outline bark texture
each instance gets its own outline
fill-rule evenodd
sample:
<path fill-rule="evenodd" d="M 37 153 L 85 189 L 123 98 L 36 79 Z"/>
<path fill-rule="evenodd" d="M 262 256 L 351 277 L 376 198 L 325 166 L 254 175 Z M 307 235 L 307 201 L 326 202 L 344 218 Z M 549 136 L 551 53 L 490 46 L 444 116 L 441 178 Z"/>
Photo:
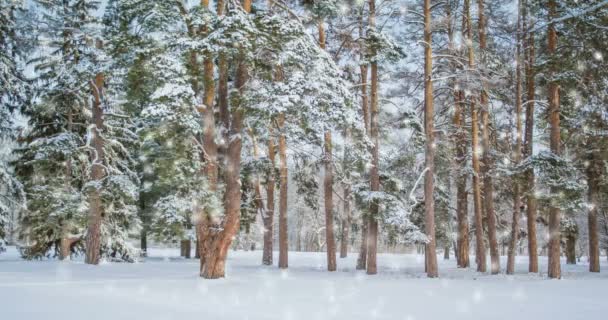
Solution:
<path fill-rule="evenodd" d="M 210 221 L 213 227 L 205 228 L 200 237 L 201 241 L 201 276 L 208 279 L 217 279 L 225 276 L 225 263 L 229 246 L 239 229 L 241 198 L 241 184 L 240 177 L 241 159 L 243 119 L 243 111 L 240 105 L 240 101 L 236 101 L 230 112 L 230 120 L 229 141 L 225 158 L 226 168 L 225 177 L 226 190 L 224 200 L 224 219 L 220 222 Z M 240 95 L 244 94 L 244 89 L 249 77 L 248 67 L 243 58 L 238 58 L 236 70 L 235 85 Z M 248 14 L 251 10 L 251 0 L 244 0 L 243 8 Z"/>
<path fill-rule="evenodd" d="M 561 213 L 559 207 L 550 204 L 549 213 L 549 247 L 548 276 L 551 278 L 561 278 L 561 268 L 560 261 L 561 243 L 560 245 L 561 235 L 560 227 Z M 554 155 L 561 156 L 560 115 L 559 86 L 558 81 L 554 79 L 549 82 L 548 94 L 549 106 L 549 114 L 548 116 L 550 128 L 550 149 Z M 554 57 L 556 52 L 557 44 L 557 34 L 554 23 L 549 23 L 548 30 L 548 51 L 549 57 Z M 549 16 L 550 21 L 556 17 L 556 5 L 555 1 L 551 0 L 548 2 Z M 551 193 L 556 194 L 560 191 L 552 187 Z M 553 66 L 550 71 L 551 76 L 555 74 Z"/>
<path fill-rule="evenodd" d="M 516 56 L 516 81 L 515 85 L 516 89 L 515 98 L 515 115 L 516 137 L 516 141 L 513 152 L 513 158 L 515 165 L 519 165 L 521 161 L 522 135 L 521 113 L 522 107 L 522 102 L 521 98 L 522 92 L 521 69 L 521 21 L 520 17 L 521 11 L 521 1 L 518 1 L 517 43 Z M 513 182 L 513 207 L 511 229 L 509 242 L 506 273 L 512 275 L 515 271 L 515 262 L 516 246 L 518 241 L 519 231 L 519 218 L 521 205 L 520 198 L 520 188 L 519 181 L 516 177 Z"/>
<path fill-rule="evenodd" d="M 274 178 L 275 155 L 275 149 L 272 126 L 269 129 L 268 152 L 268 157 L 273 169 L 269 172 L 266 190 L 267 198 L 265 215 L 263 216 L 264 230 L 263 262 L 264 265 L 273 265 L 273 241 L 274 199 L 275 177 Z"/>
<path fill-rule="evenodd" d="M 479 123 L 477 106 L 474 97 L 470 100 L 471 116 L 472 155 L 473 177 L 473 192 L 475 219 L 476 256 L 477 272 L 486 272 L 486 253 L 483 232 L 482 205 L 480 178 L 480 162 L 479 158 L 480 154 L 479 149 Z M 464 17 L 466 20 L 466 34 L 468 50 L 468 65 L 471 70 L 475 67 L 473 46 L 472 43 L 473 38 L 470 7 L 470 0 L 464 0 Z"/>
<path fill-rule="evenodd" d="M 325 224 L 326 237 L 327 267 L 328 271 L 336 271 L 336 247 L 333 224 L 333 184 L 332 161 L 332 149 L 331 132 L 326 131 L 324 136 L 325 142 L 325 152 L 324 193 Z"/>
<path fill-rule="evenodd" d="M 288 268 L 288 235 L 287 230 L 288 226 L 287 221 L 288 179 L 287 157 L 286 152 L 286 137 L 283 130 L 285 119 L 284 114 L 279 115 L 278 124 L 280 130 L 279 143 L 280 175 L 280 188 L 279 211 L 279 268 Z"/>
<path fill-rule="evenodd" d="M 95 78 L 90 84 L 93 96 L 92 115 L 93 119 L 92 136 L 91 142 L 94 151 L 91 157 L 91 163 L 90 181 L 95 182 L 96 186 L 90 192 L 88 196 L 89 202 L 89 209 L 88 226 L 86 238 L 86 248 L 85 263 L 97 265 L 99 263 L 101 251 L 101 227 L 104 211 L 101 195 L 101 183 L 106 174 L 104 167 L 105 163 L 104 141 L 100 134 L 104 129 L 104 125 L 102 103 L 105 78 L 103 73 L 98 73 Z M 97 46 L 99 48 L 103 47 L 101 41 L 98 41 Z"/>
<path fill-rule="evenodd" d="M 372 164 L 370 172 L 371 190 L 372 192 L 380 190 L 379 171 L 379 149 L 378 126 L 378 115 L 379 111 L 378 100 L 378 65 L 376 61 L 371 62 L 371 108 L 370 131 L 371 140 L 373 144 L 372 151 Z M 377 273 L 377 252 L 378 230 L 378 224 L 379 204 L 377 198 L 370 203 L 370 215 L 368 223 L 367 274 L 373 275 Z M 369 0 L 369 28 L 375 28 L 376 22 L 376 17 L 375 0 Z"/>
<path fill-rule="evenodd" d="M 426 259 L 426 271 L 428 277 L 433 278 L 438 276 L 438 271 L 436 250 L 435 227 L 434 194 L 434 159 L 435 153 L 434 130 L 434 114 L 432 72 L 432 50 L 431 43 L 432 39 L 431 10 L 431 0 L 424 0 L 424 16 L 425 64 L 425 113 L 424 111 L 426 144 L 425 153 L 425 164 L 426 168 L 424 188 L 425 202 L 425 232 L 428 238 L 425 249 Z"/>
<path fill-rule="evenodd" d="M 470 266 L 469 255 L 469 231 L 468 208 L 467 175 L 464 170 L 467 163 L 466 159 L 467 153 L 467 140 L 465 128 L 466 123 L 465 114 L 465 93 L 460 89 L 457 90 L 454 83 L 454 95 L 455 105 L 453 123 L 455 131 L 454 135 L 455 151 L 455 167 L 457 174 L 456 178 L 457 200 L 457 216 L 458 234 L 455 249 L 458 268 L 467 268 Z M 449 32 L 450 49 L 453 50 L 453 30 L 450 23 Z M 462 29 L 466 30 L 466 20 L 463 16 L 462 23 Z M 450 6 L 448 4 L 448 14 L 451 18 L 452 15 Z"/>
<path fill-rule="evenodd" d="M 599 198 L 600 178 L 602 173 L 601 170 L 601 163 L 595 151 L 591 153 L 591 158 L 586 171 L 588 186 L 588 193 L 587 195 L 589 204 L 588 223 L 589 247 L 589 272 L 600 272 L 600 253 L 598 233 L 598 208 L 600 203 Z"/>
<path fill-rule="evenodd" d="M 327 263 L 327 267 L 328 271 L 336 271 L 336 246 L 333 225 L 333 168 L 332 145 L 332 136 L 331 131 L 327 130 L 324 134 L 324 199 L 325 221 L 326 241 Z M 325 49 L 325 36 L 324 23 L 322 20 L 318 22 L 319 40 L 319 45 L 321 49 Z"/>
<path fill-rule="evenodd" d="M 526 121 L 524 151 L 524 156 L 529 157 L 533 155 L 533 149 L 535 94 L 535 72 L 534 68 L 535 58 L 535 45 L 534 34 L 528 30 L 527 13 L 527 0 L 525 0 L 522 9 L 523 27 L 524 31 L 527 36 L 527 47 L 525 51 L 526 59 L 526 85 L 527 89 L 526 108 Z M 526 173 L 526 208 L 528 239 L 529 272 L 537 273 L 539 271 L 538 266 L 538 251 L 536 225 L 537 207 L 537 203 L 535 193 L 535 176 L 534 169 L 530 168 Z"/>
<path fill-rule="evenodd" d="M 367 80 L 369 71 L 367 64 L 362 64 L 360 67 L 360 76 L 361 82 L 360 86 L 361 94 L 361 102 L 364 124 L 365 131 L 368 136 L 370 135 L 370 115 L 368 103 L 369 102 L 368 95 L 368 84 Z M 367 268 L 368 226 L 368 220 L 363 216 L 361 223 L 361 242 L 356 267 L 357 270 L 363 270 Z M 363 9 L 362 7 L 359 18 L 359 35 L 362 39 L 364 37 L 363 24 Z M 364 60 L 363 46 L 361 49 L 361 59 Z"/>

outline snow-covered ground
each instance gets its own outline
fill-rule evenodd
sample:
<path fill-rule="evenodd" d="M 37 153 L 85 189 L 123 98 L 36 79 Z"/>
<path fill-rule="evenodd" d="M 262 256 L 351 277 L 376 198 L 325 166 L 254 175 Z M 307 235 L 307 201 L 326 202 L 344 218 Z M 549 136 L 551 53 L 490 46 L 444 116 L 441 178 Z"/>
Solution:
<path fill-rule="evenodd" d="M 526 257 L 519 257 L 516 276 L 494 276 L 477 274 L 473 269 L 463 270 L 456 269 L 454 260 L 445 261 L 439 258 L 441 279 L 428 279 L 423 275 L 423 256 L 380 254 L 379 259 L 379 274 L 372 277 L 354 269 L 356 254 L 351 253 L 347 259 L 338 259 L 339 271 L 331 274 L 325 271 L 325 253 L 304 253 L 290 252 L 290 269 L 282 271 L 275 267 L 261 266 L 261 252 L 230 252 L 226 280 L 205 280 L 198 277 L 198 261 L 176 258 L 178 249 L 155 249 L 150 252 L 151 257 L 144 262 L 132 264 L 108 263 L 97 266 L 84 265 L 81 261 L 62 262 L 54 261 L 22 261 L 13 247 L 0 255 L 0 319 L 42 319 L 46 320 L 95 319 L 113 320 L 192 319 L 216 320 L 227 319 L 275 319 L 279 320 L 312 319 L 390 319 L 401 320 L 424 319 L 535 319 L 604 319 L 608 311 L 608 271 L 593 275 L 587 272 L 587 265 L 564 266 L 563 280 L 548 280 L 543 275 L 527 274 Z M 602 269 L 608 268 L 606 257 L 602 257 Z M 546 260 L 541 260 L 541 269 L 546 269 Z"/>

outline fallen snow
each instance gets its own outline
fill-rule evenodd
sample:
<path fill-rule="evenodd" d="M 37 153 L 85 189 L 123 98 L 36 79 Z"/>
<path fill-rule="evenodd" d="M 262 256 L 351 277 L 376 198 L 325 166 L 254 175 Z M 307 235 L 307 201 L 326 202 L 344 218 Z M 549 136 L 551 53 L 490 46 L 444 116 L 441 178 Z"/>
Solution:
<path fill-rule="evenodd" d="M 439 255 L 440 279 L 426 279 L 423 270 L 423 256 L 379 254 L 379 274 L 372 277 L 354 269 L 356 253 L 351 253 L 348 258 L 338 260 L 338 273 L 325 272 L 325 253 L 290 253 L 290 269 L 283 271 L 274 266 L 261 266 L 261 252 L 230 252 L 226 280 L 205 280 L 198 277 L 198 260 L 177 259 L 178 249 L 153 249 L 147 261 L 133 264 L 107 263 L 97 266 L 88 266 L 79 261 L 22 261 L 13 246 L 6 252 L 0 255 L 0 319 L 43 319 L 47 320 L 94 319 L 114 320 L 125 319 L 203 319 L 208 320 L 231 319 L 275 319 L 279 320 L 316 319 L 388 319 L 403 320 L 426 319 L 553 319 L 603 319 L 608 309 L 608 271 L 593 275 L 587 272 L 587 265 L 563 266 L 564 276 L 562 280 L 549 280 L 543 275 L 527 274 L 526 257 L 518 257 L 517 268 L 519 273 L 514 276 L 477 274 L 473 269 L 461 270 L 454 267 L 455 260 L 443 261 Z M 602 257 L 602 268 L 607 269 L 606 257 Z M 541 257 L 541 269 L 545 270 L 546 260 Z"/>

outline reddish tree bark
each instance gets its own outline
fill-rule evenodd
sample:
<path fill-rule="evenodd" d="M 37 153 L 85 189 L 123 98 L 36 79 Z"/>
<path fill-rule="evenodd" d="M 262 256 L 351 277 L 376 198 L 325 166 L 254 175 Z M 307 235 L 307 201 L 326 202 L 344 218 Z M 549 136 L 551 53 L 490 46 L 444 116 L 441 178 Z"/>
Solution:
<path fill-rule="evenodd" d="M 490 172 L 492 163 L 489 127 L 489 111 L 487 85 L 483 80 L 482 85 L 483 89 L 480 95 L 480 102 L 482 122 L 483 167 L 483 194 L 485 213 L 487 220 L 491 262 L 491 274 L 498 274 L 500 271 L 500 255 L 498 248 L 496 225 L 496 214 L 494 209 L 493 180 Z M 479 39 L 480 49 L 482 52 L 486 50 L 487 46 L 486 23 L 484 1 L 478 0 L 479 30 Z"/>
<path fill-rule="evenodd" d="M 287 230 L 288 226 L 287 221 L 288 179 L 288 174 L 286 149 L 286 137 L 283 131 L 285 119 L 284 114 L 280 114 L 278 120 L 277 119 L 279 129 L 281 130 L 279 138 L 280 179 L 279 219 L 279 268 L 288 268 L 288 235 Z"/>
<path fill-rule="evenodd" d="M 101 226 L 103 218 L 104 209 L 101 197 L 101 182 L 106 175 L 105 168 L 105 160 L 104 141 L 100 134 L 104 129 L 102 102 L 104 91 L 104 86 L 105 78 L 103 73 L 98 73 L 90 83 L 93 96 L 92 114 L 93 118 L 92 136 L 92 140 L 93 153 L 91 157 L 91 165 L 90 180 L 96 184 L 89 193 L 89 209 L 88 226 L 86 238 L 86 247 L 85 264 L 98 264 L 100 259 L 101 249 Z M 104 45 L 98 40 L 96 45 L 99 49 Z"/>
<path fill-rule="evenodd" d="M 515 165 L 518 165 L 521 161 L 522 135 L 521 113 L 522 107 L 522 102 L 521 97 L 522 93 L 521 64 L 521 1 L 518 1 L 517 41 L 516 58 L 516 81 L 515 114 L 516 136 L 516 141 L 513 152 Z M 520 198 L 520 186 L 517 177 L 513 182 L 513 208 L 511 230 L 508 251 L 507 265 L 506 274 L 514 274 L 515 270 L 515 260 L 516 248 L 519 232 L 519 218 L 521 205 Z"/>
<path fill-rule="evenodd" d="M 590 205 L 589 209 L 588 220 L 589 248 L 589 272 L 600 272 L 600 264 L 599 260 L 600 256 L 598 232 L 598 221 L 597 217 L 598 213 L 598 208 L 600 204 L 599 197 L 600 181 L 602 174 L 600 158 L 597 156 L 597 152 L 594 150 L 591 154 L 589 164 L 586 171 L 588 186 L 588 201 Z"/>
<path fill-rule="evenodd" d="M 476 253 L 477 272 L 486 272 L 486 253 L 483 232 L 482 207 L 480 179 L 479 142 L 479 133 L 478 110 L 475 102 L 475 98 L 471 98 L 471 124 L 472 146 L 473 183 L 473 191 L 475 219 Z M 474 54 L 472 42 L 473 38 L 470 8 L 470 0 L 464 0 L 464 17 L 466 20 L 466 32 L 468 52 L 468 65 L 471 70 L 475 67 Z"/>
<path fill-rule="evenodd" d="M 425 113 L 424 111 L 426 144 L 425 153 L 425 164 L 426 168 L 424 193 L 425 197 L 425 231 L 429 241 L 426 244 L 425 252 L 426 258 L 426 268 L 427 276 L 431 278 L 438 277 L 438 272 L 436 250 L 435 227 L 434 194 L 434 159 L 435 153 L 434 130 L 434 115 L 432 73 L 432 36 L 431 13 L 431 7 L 430 0 L 424 0 L 424 17 L 425 65 Z"/>
<path fill-rule="evenodd" d="M 327 267 L 328 271 L 336 271 L 336 247 L 333 226 L 333 172 L 332 141 L 332 136 L 331 131 L 327 130 L 324 134 L 324 200 L 325 220 L 327 263 Z M 321 49 L 325 49 L 325 32 L 322 19 L 318 22 L 319 40 L 319 45 Z"/>
<path fill-rule="evenodd" d="M 379 111 L 378 100 L 378 65 L 376 61 L 371 62 L 371 108 L 370 131 L 370 136 L 373 144 L 372 153 L 372 164 L 370 172 L 371 188 L 372 192 L 380 190 L 379 171 L 379 149 L 378 126 L 378 115 Z M 379 204 L 377 198 L 370 203 L 370 215 L 368 223 L 367 274 L 373 275 L 377 273 L 377 254 L 378 226 Z M 375 28 L 376 23 L 375 0 L 369 0 L 369 28 Z"/>
<path fill-rule="evenodd" d="M 559 207 L 550 205 L 549 212 L 549 249 L 548 276 L 551 278 L 561 278 L 561 269 L 560 258 L 561 246 L 560 242 L 561 236 L 560 226 L 561 214 Z M 550 148 L 553 154 L 558 156 L 561 155 L 560 115 L 560 107 L 559 84 L 556 80 L 549 76 L 550 81 L 548 90 L 549 98 L 548 96 L 549 104 L 548 115 L 550 127 Z M 550 58 L 555 56 L 557 45 L 557 34 L 554 23 L 550 22 L 548 28 L 548 53 Z M 556 4 L 554 0 L 548 1 L 549 16 L 549 22 L 556 17 Z M 552 66 L 550 72 L 552 77 L 556 72 Z M 556 194 L 560 191 L 552 187 L 552 193 Z"/>
<path fill-rule="evenodd" d="M 275 155 L 275 149 L 272 126 L 269 129 L 268 152 L 268 158 L 272 165 L 272 169 L 268 176 L 266 191 L 267 195 L 266 210 L 263 217 L 264 229 L 263 265 L 272 265 L 273 261 L 273 231 L 274 209 L 274 197 L 275 179 L 274 175 Z"/>
<path fill-rule="evenodd" d="M 526 87 L 527 91 L 526 104 L 526 121 L 524 151 L 524 156 L 529 157 L 533 155 L 533 146 L 535 95 L 535 72 L 534 68 L 535 60 L 535 45 L 534 34 L 528 30 L 527 13 L 527 0 L 524 0 L 524 4 L 522 7 L 523 29 L 527 38 L 527 47 L 525 51 L 526 59 Z M 536 225 L 537 209 L 537 203 L 535 193 L 535 176 L 534 169 L 530 168 L 526 173 L 526 208 L 528 239 L 529 271 L 535 273 L 539 271 L 538 266 L 538 251 Z"/>
<path fill-rule="evenodd" d="M 370 135 L 370 115 L 368 103 L 368 85 L 367 81 L 368 75 L 368 66 L 364 63 L 360 67 L 361 89 L 361 102 L 364 124 L 365 131 L 368 136 Z M 366 269 L 367 265 L 368 229 L 368 219 L 362 218 L 361 223 L 361 241 L 356 268 L 358 270 L 362 270 Z M 363 30 L 363 7 L 359 17 L 359 35 L 362 39 L 365 36 Z M 363 46 L 360 49 L 360 58 L 364 61 L 364 51 Z"/>

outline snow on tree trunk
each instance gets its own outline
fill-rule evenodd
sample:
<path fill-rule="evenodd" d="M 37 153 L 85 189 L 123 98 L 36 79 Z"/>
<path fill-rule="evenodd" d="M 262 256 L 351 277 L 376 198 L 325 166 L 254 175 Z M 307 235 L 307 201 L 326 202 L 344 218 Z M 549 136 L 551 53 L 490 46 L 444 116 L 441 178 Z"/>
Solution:
<path fill-rule="evenodd" d="M 431 10 L 430 0 L 424 0 L 424 14 L 425 68 L 425 98 L 424 102 L 425 108 L 424 115 L 426 143 L 425 154 L 425 162 L 426 170 L 424 184 L 425 208 L 425 232 L 428 238 L 425 249 L 426 259 L 426 271 L 428 277 L 433 278 L 438 276 L 435 231 L 434 184 L 434 167 L 435 155 L 434 126 L 434 103 L 432 77 L 432 33 Z"/>
<path fill-rule="evenodd" d="M 93 151 L 91 158 L 91 166 L 90 181 L 94 183 L 93 187 L 89 194 L 89 209 L 88 226 L 86 238 L 86 252 L 85 263 L 90 264 L 98 264 L 100 259 L 101 249 L 101 227 L 103 216 L 103 205 L 101 197 L 101 183 L 106 174 L 104 167 L 105 160 L 104 147 L 104 142 L 101 133 L 104 127 L 102 103 L 104 82 L 104 74 L 99 72 L 91 83 L 91 88 L 93 96 L 92 114 L 93 118 L 93 123 L 90 128 L 92 137 L 91 140 Z M 96 46 L 101 49 L 102 43 L 98 39 Z"/>
<path fill-rule="evenodd" d="M 550 69 L 550 80 L 548 89 L 549 113 L 548 117 L 550 128 L 550 146 L 551 152 L 557 156 L 561 155 L 560 117 L 560 106 L 559 83 L 553 77 L 557 72 L 552 66 Z M 550 203 L 549 214 L 549 249 L 548 276 L 551 278 L 561 278 L 560 252 L 561 250 L 561 237 L 560 224 L 561 216 L 560 208 L 556 205 Z M 557 41 L 557 34 L 554 23 L 550 22 L 548 26 L 548 53 L 550 58 L 556 57 Z M 556 2 L 552 0 L 548 4 L 549 15 L 548 17 L 549 21 L 556 17 Z M 551 192 L 555 194 L 560 191 L 552 186 Z"/>
<path fill-rule="evenodd" d="M 229 247 L 239 229 L 241 202 L 241 183 L 240 178 L 243 122 L 243 108 L 239 105 L 240 100 L 236 98 L 237 102 L 232 107 L 230 114 L 230 124 L 228 146 L 226 152 L 225 167 L 225 179 L 226 189 L 224 199 L 224 218 L 221 224 L 221 228 L 213 228 L 206 237 L 201 241 L 207 243 L 202 246 L 204 250 L 201 254 L 201 276 L 208 279 L 215 279 L 225 277 L 225 263 Z M 238 91 L 240 95 L 244 94 L 244 89 L 249 77 L 249 69 L 245 61 L 244 57 L 239 57 L 237 62 L 235 82 L 235 87 Z M 251 13 L 251 0 L 245 0 L 242 5 L 245 12 Z"/>
<path fill-rule="evenodd" d="M 223 52 L 218 55 L 218 71 L 217 104 L 219 112 L 219 117 L 221 125 L 220 128 L 222 136 L 226 142 L 228 139 L 228 129 L 230 124 L 228 84 L 229 76 L 229 68 L 228 61 L 225 54 Z M 225 12 L 225 0 L 217 0 L 217 16 L 222 17 Z M 225 144 L 220 144 L 218 147 L 218 151 L 221 156 L 224 156 L 226 152 L 226 148 Z"/>

